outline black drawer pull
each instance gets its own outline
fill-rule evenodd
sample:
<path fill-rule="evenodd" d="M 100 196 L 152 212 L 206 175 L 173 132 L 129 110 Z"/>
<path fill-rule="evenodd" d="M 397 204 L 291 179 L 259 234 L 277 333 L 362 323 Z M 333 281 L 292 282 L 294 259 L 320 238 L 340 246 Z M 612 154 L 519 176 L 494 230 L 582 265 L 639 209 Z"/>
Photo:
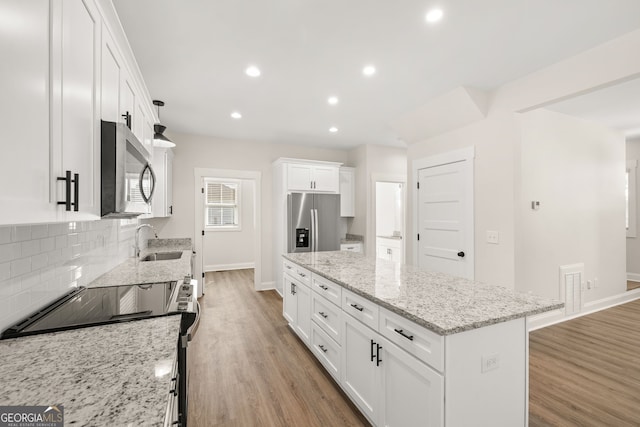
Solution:
<path fill-rule="evenodd" d="M 304 273 L 298 272 L 298 274 L 302 277 L 306 277 L 306 274 Z"/>
<path fill-rule="evenodd" d="M 318 346 L 320 349 L 321 350 L 325 353 L 329 350 L 327 349 L 322 345 L 318 345 Z"/>
<path fill-rule="evenodd" d="M 323 312 L 319 312 L 318 314 L 322 316 L 322 317 L 326 319 L 328 316 L 328 315 Z"/>
<path fill-rule="evenodd" d="M 379 366 L 382 361 L 382 359 L 380 359 L 380 351 L 382 348 L 382 346 L 378 345 L 377 344 L 376 359 L 376 366 Z"/>
<path fill-rule="evenodd" d="M 296 294 L 296 285 L 293 283 L 291 283 L 291 294 L 294 295 Z"/>
<path fill-rule="evenodd" d="M 373 360 L 377 357 L 376 356 L 374 353 L 374 347 L 376 344 L 373 339 L 370 340 L 371 346 L 371 361 L 375 361 Z"/>
<path fill-rule="evenodd" d="M 408 339 L 412 341 L 414 340 L 414 336 L 412 335 L 408 335 L 404 333 L 403 329 L 395 329 L 394 327 L 394 331 L 399 334 Z"/>
<path fill-rule="evenodd" d="M 329 289 L 327 286 L 323 285 L 319 285 L 320 288 L 326 291 L 327 290 Z"/>
<path fill-rule="evenodd" d="M 364 307 L 359 306 L 358 304 L 352 303 L 351 302 L 350 306 L 361 312 L 364 310 Z"/>
<path fill-rule="evenodd" d="M 178 394 L 176 389 L 172 389 L 171 391 L 170 389 L 170 394 L 173 394 L 175 396 L 179 395 Z"/>

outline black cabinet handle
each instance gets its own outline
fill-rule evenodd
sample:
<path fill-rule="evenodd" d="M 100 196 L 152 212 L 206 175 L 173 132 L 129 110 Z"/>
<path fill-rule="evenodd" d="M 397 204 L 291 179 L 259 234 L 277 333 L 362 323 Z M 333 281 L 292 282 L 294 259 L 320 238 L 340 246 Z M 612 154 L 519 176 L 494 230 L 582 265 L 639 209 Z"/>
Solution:
<path fill-rule="evenodd" d="M 362 312 L 364 308 L 354 303 L 353 303 L 351 304 L 350 305 L 350 306 L 361 312 Z"/>
<path fill-rule="evenodd" d="M 380 359 L 380 351 L 382 348 L 382 346 L 378 345 L 377 344 L 376 359 L 376 366 L 379 366 L 382 361 L 382 359 Z"/>
<path fill-rule="evenodd" d="M 73 180 L 71 175 L 71 171 L 67 170 L 64 177 L 57 177 L 58 181 L 65 180 L 65 201 L 60 201 L 56 203 L 59 205 L 65 205 L 65 211 L 71 211 L 71 205 L 74 211 L 79 211 L 79 194 L 78 190 L 79 182 L 79 176 L 77 173 L 73 175 Z M 73 202 L 71 196 L 72 189 L 71 188 L 72 182 L 74 185 L 74 191 Z"/>
<path fill-rule="evenodd" d="M 319 285 L 320 288 L 326 291 L 327 290 L 329 289 L 327 286 L 323 285 Z"/>
<path fill-rule="evenodd" d="M 296 289 L 295 291 L 296 286 L 292 281 L 291 286 L 291 294 L 294 295 L 296 294 Z"/>
<path fill-rule="evenodd" d="M 325 353 L 329 350 L 327 349 L 322 345 L 318 345 L 318 347 Z"/>
<path fill-rule="evenodd" d="M 170 394 L 174 394 L 172 395 L 177 396 L 177 394 L 178 394 L 176 389 L 172 389 L 171 391 L 170 389 Z"/>
<path fill-rule="evenodd" d="M 463 258 L 464 258 L 465 254 L 463 251 L 461 251 L 457 253 L 457 256 Z"/>
<path fill-rule="evenodd" d="M 403 329 L 395 329 L 394 327 L 394 331 L 399 334 L 408 339 L 412 341 L 414 340 L 414 336 L 412 335 L 408 335 L 405 333 L 404 333 Z"/>
<path fill-rule="evenodd" d="M 74 211 L 78 212 L 79 208 L 79 174 L 75 173 L 73 183 L 74 181 L 74 204 L 73 202 L 74 207 Z"/>
<path fill-rule="evenodd" d="M 126 113 L 121 115 L 125 120 L 125 123 L 127 127 L 131 130 L 132 124 L 131 115 L 128 110 Z"/>
<path fill-rule="evenodd" d="M 322 317 L 326 319 L 328 316 L 326 313 L 322 312 L 318 312 L 318 314 L 322 316 Z"/>
<path fill-rule="evenodd" d="M 298 274 L 302 277 L 306 277 L 306 274 L 304 273 L 299 272 Z"/>
<path fill-rule="evenodd" d="M 374 341 L 373 339 L 370 340 L 371 344 L 371 361 L 375 361 L 373 360 L 377 357 L 376 356 L 374 353 L 374 346 L 377 345 Z"/>
<path fill-rule="evenodd" d="M 173 208 L 172 205 L 169 207 L 169 214 L 172 215 L 173 214 L 172 209 Z"/>

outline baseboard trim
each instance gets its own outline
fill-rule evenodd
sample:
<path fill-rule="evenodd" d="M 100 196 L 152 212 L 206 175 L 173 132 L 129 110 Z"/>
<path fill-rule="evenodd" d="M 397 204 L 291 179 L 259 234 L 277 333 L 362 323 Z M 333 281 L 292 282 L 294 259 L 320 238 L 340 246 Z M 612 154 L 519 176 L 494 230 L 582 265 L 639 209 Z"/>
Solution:
<path fill-rule="evenodd" d="M 264 291 L 271 290 L 275 289 L 275 281 L 270 281 L 266 282 L 262 282 L 257 290 L 258 291 Z"/>
<path fill-rule="evenodd" d="M 239 263 L 225 264 L 207 265 L 204 267 L 204 271 L 207 272 L 226 271 L 231 270 L 235 270 L 248 269 L 255 268 L 255 263 L 251 262 L 246 263 Z"/>
<path fill-rule="evenodd" d="M 635 273 L 627 272 L 627 280 L 630 281 L 636 282 L 640 282 L 640 275 L 639 273 Z"/>
<path fill-rule="evenodd" d="M 569 316 L 565 316 L 564 309 L 556 310 L 532 316 L 527 319 L 527 326 L 529 332 L 569 320 L 629 302 L 640 299 L 640 288 L 611 296 L 598 300 L 585 303 L 581 312 Z"/>

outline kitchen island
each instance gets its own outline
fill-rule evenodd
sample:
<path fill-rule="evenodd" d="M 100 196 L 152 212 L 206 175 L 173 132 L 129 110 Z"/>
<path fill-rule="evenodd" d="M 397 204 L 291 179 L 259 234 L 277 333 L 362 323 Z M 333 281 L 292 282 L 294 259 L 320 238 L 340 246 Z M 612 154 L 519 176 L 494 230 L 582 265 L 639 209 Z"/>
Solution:
<path fill-rule="evenodd" d="M 175 365 L 180 316 L 175 315 L 123 323 L 119 323 L 24 337 L 0 341 L 0 368 L 2 405 L 64 405 L 64 425 L 119 426 L 163 426 L 167 411 L 169 392 L 172 386 L 171 375 Z"/>
<path fill-rule="evenodd" d="M 365 416 L 375 425 L 457 426 L 484 425 L 512 427 L 526 425 L 528 413 L 528 334 L 525 317 L 563 307 L 563 303 L 529 294 L 517 293 L 501 287 L 484 284 L 348 252 L 316 252 L 284 255 L 284 315 L 291 327 L 312 351 Z"/>

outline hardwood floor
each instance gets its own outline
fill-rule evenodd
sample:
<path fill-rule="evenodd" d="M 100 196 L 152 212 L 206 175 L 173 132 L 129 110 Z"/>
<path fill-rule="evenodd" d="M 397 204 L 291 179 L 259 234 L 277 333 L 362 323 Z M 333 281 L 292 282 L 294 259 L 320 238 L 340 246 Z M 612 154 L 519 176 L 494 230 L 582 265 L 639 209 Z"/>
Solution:
<path fill-rule="evenodd" d="M 640 282 L 631 281 L 627 281 L 627 290 L 631 290 L 635 289 L 640 288 Z"/>
<path fill-rule="evenodd" d="M 632 302 L 536 331 L 530 333 L 530 426 L 640 426 L 640 299 Z"/>
<path fill-rule="evenodd" d="M 202 312 L 201 321 L 196 335 L 189 348 L 190 377 L 189 392 L 189 424 L 196 427 L 231 426 L 369 426 L 368 422 L 351 403 L 311 353 L 288 327 L 282 315 L 282 300 L 275 291 L 257 292 L 253 291 L 253 269 L 206 274 L 205 296 L 200 301 Z"/>

